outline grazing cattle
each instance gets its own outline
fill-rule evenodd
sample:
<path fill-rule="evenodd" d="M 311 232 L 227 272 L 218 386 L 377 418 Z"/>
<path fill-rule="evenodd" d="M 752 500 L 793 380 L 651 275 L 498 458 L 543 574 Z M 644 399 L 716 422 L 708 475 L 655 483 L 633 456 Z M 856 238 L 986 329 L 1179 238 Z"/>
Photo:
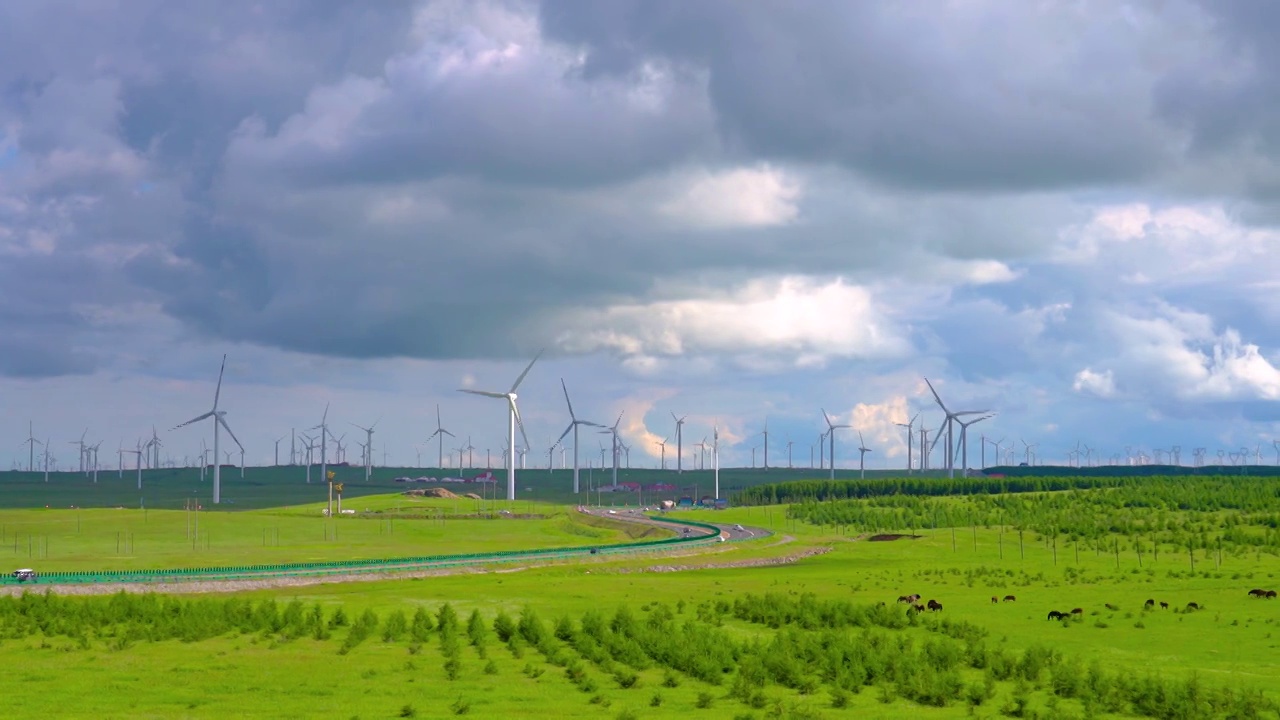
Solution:
<path fill-rule="evenodd" d="M 924 612 L 926 608 L 922 605 L 918 604 L 913 604 L 910 609 L 918 613 Z"/>
<path fill-rule="evenodd" d="M 1055 610 L 1049 612 L 1047 618 L 1049 620 L 1061 620 L 1066 618 L 1069 616 L 1066 614 Z"/>
<path fill-rule="evenodd" d="M 1016 597 L 1013 595 L 1006 595 L 1003 599 L 1004 602 L 1012 602 L 1016 601 Z"/>
<path fill-rule="evenodd" d="M 1154 599 L 1148 599 L 1144 604 L 1144 609 L 1153 609 L 1155 605 Z"/>
<path fill-rule="evenodd" d="M 1076 615 L 1082 615 L 1083 613 L 1083 609 L 1078 607 L 1071 610 L 1069 614 Z"/>
<path fill-rule="evenodd" d="M 896 602 L 902 603 L 909 604 L 914 604 L 918 602 L 920 598 L 920 594 L 911 594 L 913 595 L 900 596 Z"/>
<path fill-rule="evenodd" d="M 1169 607 L 1168 603 L 1163 601 L 1159 602 L 1161 609 L 1168 609 Z"/>
<path fill-rule="evenodd" d="M 942 611 L 943 607 L 942 604 L 935 600 L 931 599 L 928 603 L 928 609 L 931 611 Z"/>
<path fill-rule="evenodd" d="M 1267 594 L 1267 591 L 1260 589 L 1253 589 L 1248 592 L 1248 595 L 1254 597 L 1265 598 Z"/>
<path fill-rule="evenodd" d="M 991 603 L 994 604 L 998 604 L 999 600 L 997 596 L 992 596 L 991 599 Z"/>
<path fill-rule="evenodd" d="M 1118 611 L 1119 607 L 1115 605 L 1110 603 L 1106 603 L 1105 606 L 1108 610 L 1113 611 Z"/>
<path fill-rule="evenodd" d="M 1277 592 L 1274 590 L 1269 590 L 1266 594 L 1266 599 L 1275 599 L 1277 596 Z"/>
<path fill-rule="evenodd" d="M 1197 610 L 1201 609 L 1197 602 L 1189 602 L 1186 607 L 1187 611 Z"/>

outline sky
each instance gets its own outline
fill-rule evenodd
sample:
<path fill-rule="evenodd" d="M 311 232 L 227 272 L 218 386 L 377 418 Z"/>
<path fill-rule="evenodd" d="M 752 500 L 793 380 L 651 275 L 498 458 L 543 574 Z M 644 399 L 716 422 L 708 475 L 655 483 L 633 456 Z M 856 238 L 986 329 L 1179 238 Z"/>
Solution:
<path fill-rule="evenodd" d="M 452 444 L 500 451 L 506 431 L 503 401 L 457 393 L 458 388 L 505 391 L 531 357 L 546 349 L 517 392 L 536 466 L 568 422 L 562 378 L 580 418 L 618 426 L 634 466 L 654 465 L 683 415 L 686 447 L 720 428 L 722 465 L 749 465 L 767 419 L 771 466 L 808 464 L 828 412 L 838 424 L 837 466 L 856 468 L 861 430 L 869 468 L 903 467 L 910 417 L 935 430 L 943 419 L 923 381 L 927 376 L 951 408 L 996 412 L 972 431 L 1059 463 L 1081 442 L 1102 462 L 1179 446 L 1186 465 L 1197 447 L 1275 461 L 1280 417 L 1280 47 L 1280 5 L 1264 0 L 822 3 L 643 0 L 508 2 L 17 1 L 0 4 L 0 468 L 28 461 L 28 424 L 63 466 L 76 464 L 73 440 L 101 443 L 102 463 L 156 428 L 167 457 L 195 457 L 210 427 L 169 428 L 210 409 L 222 355 L 227 357 L 221 404 L 252 465 L 274 463 L 275 440 L 328 419 L 358 459 L 355 424 L 374 427 L 375 463 L 429 463 L 437 407 Z M 583 456 L 599 458 L 600 435 L 586 435 Z"/>

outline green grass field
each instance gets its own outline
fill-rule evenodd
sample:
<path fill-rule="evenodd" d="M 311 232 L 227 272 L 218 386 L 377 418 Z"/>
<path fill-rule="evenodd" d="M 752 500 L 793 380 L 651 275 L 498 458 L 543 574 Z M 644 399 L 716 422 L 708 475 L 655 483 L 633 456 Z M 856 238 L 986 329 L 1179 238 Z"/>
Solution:
<path fill-rule="evenodd" d="M 234 597 L 342 611 L 351 619 L 369 609 L 378 616 L 378 630 L 346 653 L 339 652 L 348 631 L 337 627 L 328 640 L 289 636 L 289 630 L 239 630 L 200 640 L 118 640 L 140 630 L 126 622 L 83 635 L 5 624 L 0 656 L 31 701 L 10 707 L 13 718 L 93 714 L 105 717 L 442 717 L 465 714 L 480 717 L 1132 717 L 1276 717 L 1280 695 L 1280 601 L 1247 597 L 1250 588 L 1280 588 L 1280 559 L 1267 549 L 1228 544 L 1220 557 L 1210 542 L 1198 547 L 1194 573 L 1186 551 L 1140 555 L 1129 545 L 1117 556 L 1106 538 L 1072 538 L 983 526 L 913 530 L 917 538 L 879 541 L 791 518 L 785 505 L 673 513 L 681 517 L 771 528 L 772 537 L 716 546 L 704 554 L 666 559 L 631 558 L 415 579 L 268 589 L 237 593 Z M 182 512 L 151 510 L 17 510 L 0 512 L 5 538 L 57 526 L 48 561 L 79 568 L 237 563 L 415 554 L 426 543 L 446 552 L 603 542 L 595 532 L 623 542 L 627 532 L 577 525 L 567 507 L 523 501 L 541 520 L 451 519 L 440 510 L 468 516 L 482 508 L 477 501 L 410 500 L 399 495 L 348 499 L 346 505 L 369 515 L 324 521 L 317 505 L 200 515 L 211 545 L 192 550 Z M 463 637 L 460 652 L 447 652 L 440 637 L 420 643 L 380 635 L 396 611 L 437 610 L 447 602 L 464 620 L 475 610 L 489 626 L 500 613 L 536 612 L 549 627 L 566 617 L 570 639 L 512 648 L 490 637 L 484 656 Z M 621 626 L 604 655 L 579 642 L 593 611 L 609 619 L 620 606 L 652 625 L 663 611 L 674 613 L 672 651 L 704 634 L 736 658 L 717 682 L 708 682 L 654 658 L 635 660 Z M 908 625 L 808 626 L 799 615 L 772 626 L 739 615 L 735 602 L 769 596 L 779 603 L 846 601 L 900 623 L 906 614 L 896 597 L 913 592 L 944 604 L 942 613 L 925 613 Z M 892 653 L 841 662 L 875 675 L 864 685 L 832 671 L 825 650 L 845 641 L 866 649 L 886 642 Z M 743 568 L 732 563 L 794 554 L 817 546 L 831 551 L 788 564 Z M 134 529 L 136 556 L 114 555 L 115 532 L 122 523 Z M 1204 699 L 1222 688 L 1259 692 L 1252 700 L 1215 705 Z M 1219 511 L 1188 515 L 1193 524 L 1235 517 Z M 1068 622 L 1045 620 L 1049 610 L 1084 612 Z M 279 525 L 281 546 L 263 545 L 263 532 Z M 654 563 L 696 568 L 681 572 L 644 572 Z M 0 551 L 25 567 L 27 556 L 0 542 Z M 1146 599 L 1168 602 L 1171 609 L 1144 610 Z M 445 676 L 449 658 L 455 658 L 455 680 Z M 1167 522 L 1179 519 L 1179 511 L 1163 511 Z M 1018 600 L 991 604 L 992 595 Z M 1194 600 L 1203 610 L 1183 611 Z"/>

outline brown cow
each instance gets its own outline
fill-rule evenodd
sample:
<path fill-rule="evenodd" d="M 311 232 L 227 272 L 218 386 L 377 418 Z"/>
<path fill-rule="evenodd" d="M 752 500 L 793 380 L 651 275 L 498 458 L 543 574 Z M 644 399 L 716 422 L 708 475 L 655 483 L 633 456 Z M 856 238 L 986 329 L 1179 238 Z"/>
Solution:
<path fill-rule="evenodd" d="M 1016 601 L 1016 597 L 1013 595 L 1006 595 L 1003 599 L 1004 602 L 1012 602 Z"/>
<path fill-rule="evenodd" d="M 922 605 L 918 604 L 913 604 L 910 609 L 915 612 L 920 613 L 924 612 L 926 608 Z"/>
<path fill-rule="evenodd" d="M 999 600 L 997 596 L 992 596 L 991 599 L 991 603 L 994 604 L 998 604 Z"/>
<path fill-rule="evenodd" d="M 1119 607 L 1111 603 L 1104 603 L 1106 608 L 1111 611 L 1118 611 Z"/>
<path fill-rule="evenodd" d="M 943 609 L 942 604 L 935 600 L 932 599 L 928 601 L 928 609 L 931 611 L 942 611 Z"/>
<path fill-rule="evenodd" d="M 1197 610 L 1201 609 L 1197 602 L 1189 602 L 1186 607 L 1187 611 Z"/>
<path fill-rule="evenodd" d="M 1071 610 L 1069 614 L 1076 615 L 1082 615 L 1083 613 L 1083 609 L 1078 607 Z"/>

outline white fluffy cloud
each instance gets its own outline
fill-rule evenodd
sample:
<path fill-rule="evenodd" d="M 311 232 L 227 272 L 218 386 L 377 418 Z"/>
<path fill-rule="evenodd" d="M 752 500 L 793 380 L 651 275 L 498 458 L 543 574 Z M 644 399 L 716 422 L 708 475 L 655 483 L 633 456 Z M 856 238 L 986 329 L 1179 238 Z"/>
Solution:
<path fill-rule="evenodd" d="M 687 180 L 677 196 L 660 207 L 662 214 L 695 226 L 721 229 L 763 227 L 785 224 L 796 219 L 799 213 L 797 204 L 802 192 L 799 180 L 778 169 L 766 165 L 760 167 L 735 169 L 716 173 L 703 172 Z"/>
<path fill-rule="evenodd" d="M 623 355 L 747 354 L 782 355 L 793 358 L 796 365 L 813 365 L 834 357 L 879 358 L 903 355 L 910 347 L 906 337 L 877 303 L 871 290 L 837 280 L 821 283 L 811 278 L 788 277 L 777 280 L 755 280 L 728 296 L 613 306 L 603 310 L 576 313 L 564 323 L 571 328 L 558 339 L 559 347 L 570 352 L 610 351 Z"/>
<path fill-rule="evenodd" d="M 1072 387 L 1075 392 L 1089 393 L 1102 398 L 1109 398 L 1115 395 L 1115 385 L 1112 371 L 1108 370 L 1096 372 L 1090 368 L 1084 368 L 1076 374 Z"/>

